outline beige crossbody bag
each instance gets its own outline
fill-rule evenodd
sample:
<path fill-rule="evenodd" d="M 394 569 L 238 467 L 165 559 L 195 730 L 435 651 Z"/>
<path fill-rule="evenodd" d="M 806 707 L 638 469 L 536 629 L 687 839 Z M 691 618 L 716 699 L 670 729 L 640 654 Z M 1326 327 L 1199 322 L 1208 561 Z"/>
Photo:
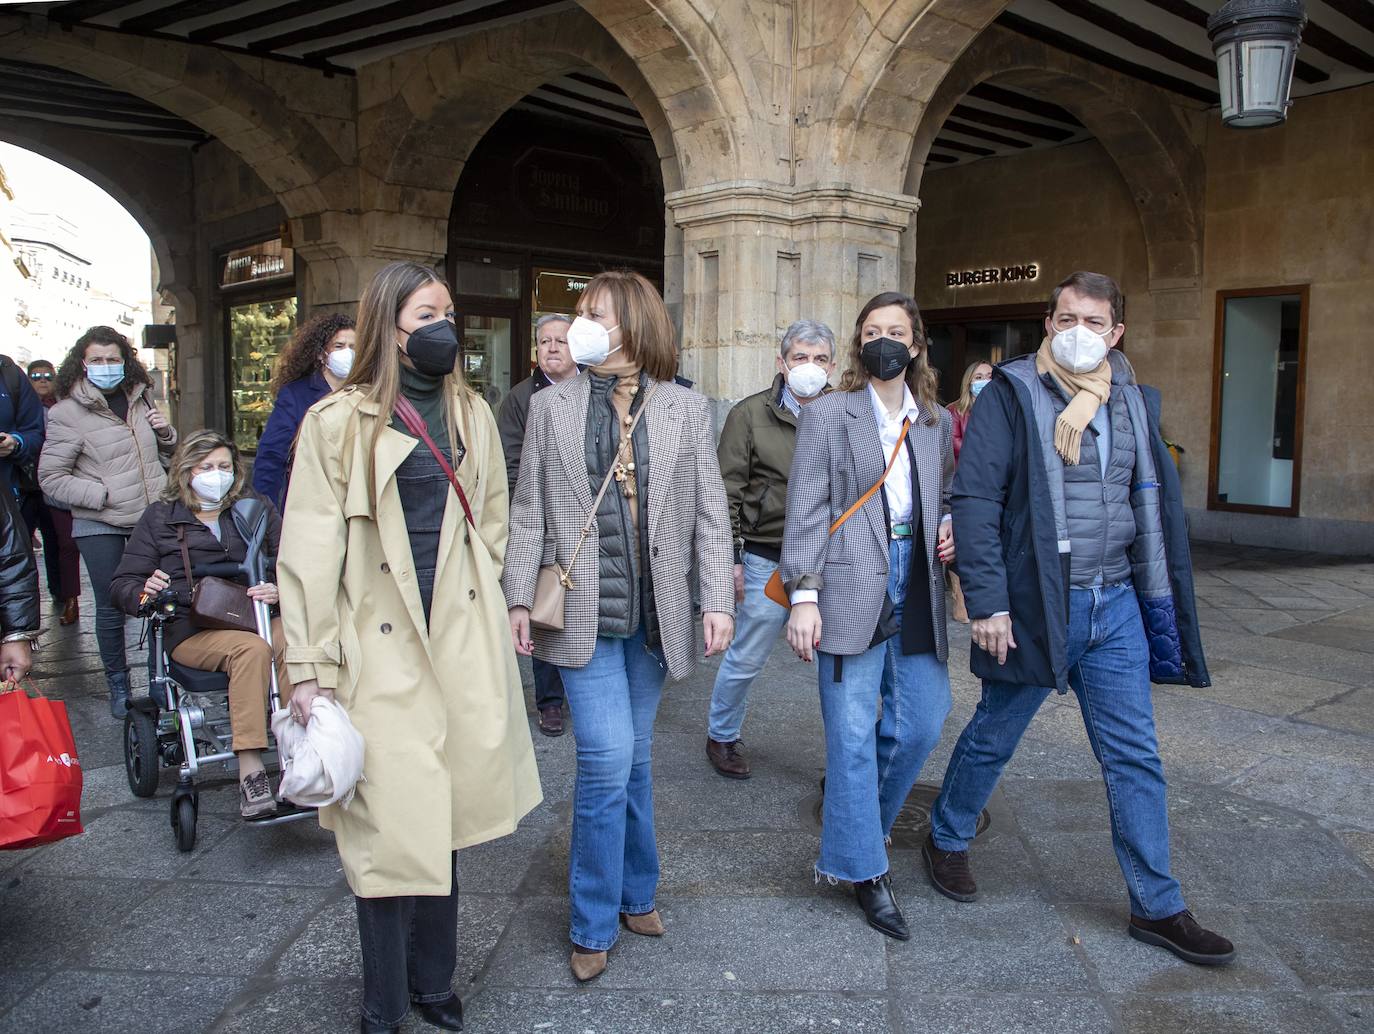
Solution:
<path fill-rule="evenodd" d="M 566 569 L 557 562 L 541 566 L 536 581 L 534 601 L 530 616 L 530 627 L 549 631 L 560 631 L 564 630 L 566 591 L 573 587 L 571 576 L 577 557 L 593 526 L 600 504 L 616 472 L 617 465 L 613 463 L 596 495 Z M 657 382 L 650 387 L 626 434 L 631 439 L 640 419 L 646 411 L 657 387 Z"/>

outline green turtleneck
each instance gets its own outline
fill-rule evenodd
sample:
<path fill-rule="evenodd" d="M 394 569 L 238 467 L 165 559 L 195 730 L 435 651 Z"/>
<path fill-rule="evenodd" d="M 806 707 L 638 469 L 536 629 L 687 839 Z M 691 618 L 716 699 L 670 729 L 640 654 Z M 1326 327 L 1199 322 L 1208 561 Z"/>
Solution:
<path fill-rule="evenodd" d="M 400 391 L 414 406 L 424 419 L 431 438 L 447 452 L 448 434 L 447 396 L 445 390 L 446 378 L 430 376 L 401 364 L 400 369 Z M 392 426 L 404 433 L 409 433 L 398 416 L 393 415 Z"/>

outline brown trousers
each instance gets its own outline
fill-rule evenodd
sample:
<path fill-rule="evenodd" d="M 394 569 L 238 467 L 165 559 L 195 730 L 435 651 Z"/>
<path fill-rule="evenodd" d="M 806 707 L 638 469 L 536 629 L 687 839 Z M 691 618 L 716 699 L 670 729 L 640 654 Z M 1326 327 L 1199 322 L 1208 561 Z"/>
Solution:
<path fill-rule="evenodd" d="M 266 749 L 268 724 L 267 706 L 270 666 L 275 658 L 280 692 L 289 693 L 289 685 L 284 660 L 284 636 L 279 618 L 272 621 L 272 649 L 258 634 L 240 631 L 203 630 L 187 638 L 174 649 L 171 657 L 180 664 L 197 669 L 226 672 L 229 679 L 228 699 L 234 752 Z"/>

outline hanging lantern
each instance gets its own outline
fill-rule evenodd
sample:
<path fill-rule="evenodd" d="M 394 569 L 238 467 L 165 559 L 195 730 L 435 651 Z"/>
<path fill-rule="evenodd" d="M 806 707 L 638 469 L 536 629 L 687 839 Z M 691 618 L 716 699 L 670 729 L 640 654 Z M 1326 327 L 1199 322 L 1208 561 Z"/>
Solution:
<path fill-rule="evenodd" d="M 1286 119 L 1293 72 L 1303 29 L 1307 20 L 1303 0 L 1229 0 L 1207 21 L 1207 31 L 1216 56 L 1222 115 L 1225 125 L 1240 128 L 1264 127 L 1281 123 Z"/>

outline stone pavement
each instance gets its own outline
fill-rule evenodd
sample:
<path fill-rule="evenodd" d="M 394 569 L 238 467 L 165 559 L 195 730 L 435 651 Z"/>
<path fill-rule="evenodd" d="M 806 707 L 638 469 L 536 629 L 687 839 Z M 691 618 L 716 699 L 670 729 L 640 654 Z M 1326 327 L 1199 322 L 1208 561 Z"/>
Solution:
<path fill-rule="evenodd" d="M 982 899 L 960 906 L 931 892 L 920 866 L 915 818 L 892 852 L 894 880 L 915 936 L 901 945 L 866 928 L 848 890 L 813 883 L 817 783 L 824 764 L 814 674 L 779 646 L 756 687 L 745 735 L 757 775 L 746 783 L 716 777 L 703 756 L 711 669 L 666 690 L 656 732 L 655 785 L 663 875 L 660 905 L 670 932 L 661 942 L 626 936 L 599 982 L 579 989 L 568 974 L 566 867 L 574 741 L 535 736 L 546 800 L 511 838 L 462 852 L 458 983 L 473 1032 L 923 1032 L 1009 1031 L 1374 1032 L 1374 563 L 1210 545 L 1196 550 L 1198 589 L 1214 687 L 1155 691 L 1162 753 L 1170 780 L 1175 865 L 1195 912 L 1238 942 L 1240 960 L 1221 972 L 1191 967 L 1125 936 L 1126 900 L 1111 846 L 1101 786 L 1073 698 L 1053 698 L 1037 718 L 990 806 L 990 825 L 972 852 Z M 84 836 L 29 852 L 0 853 L 0 1032 L 343 1032 L 356 1030 L 358 975 L 353 909 L 329 836 L 310 822 L 254 830 L 238 823 L 235 787 L 224 778 L 204 784 L 200 844 L 189 856 L 176 852 L 167 818 L 170 775 L 153 801 L 135 801 L 124 782 L 119 727 L 108 717 L 87 608 L 76 629 L 55 629 L 41 658 L 39 685 L 69 703 L 87 780 Z M 943 741 L 922 777 L 935 782 L 978 693 L 966 669 L 967 632 L 956 627 L 951 667 L 956 702 Z"/>

